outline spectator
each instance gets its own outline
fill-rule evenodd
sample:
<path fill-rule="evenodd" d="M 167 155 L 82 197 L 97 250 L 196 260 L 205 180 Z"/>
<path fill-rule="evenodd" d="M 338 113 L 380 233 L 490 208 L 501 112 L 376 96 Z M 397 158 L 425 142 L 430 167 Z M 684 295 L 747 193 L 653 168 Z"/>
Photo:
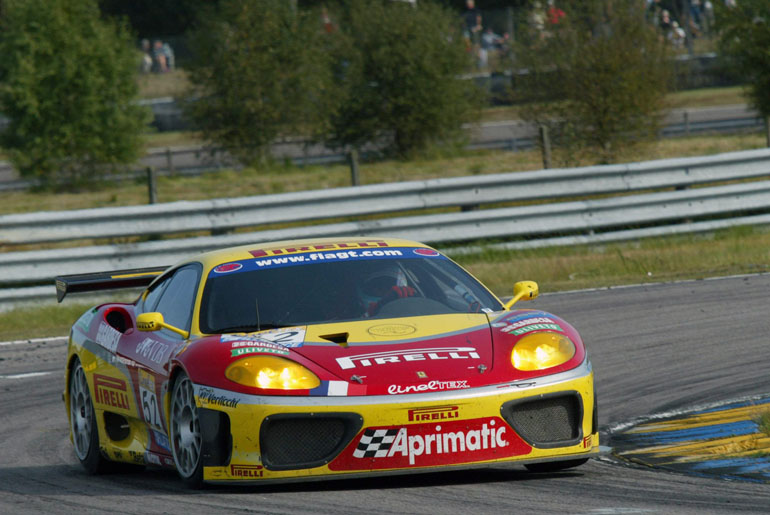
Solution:
<path fill-rule="evenodd" d="M 557 25 L 566 14 L 562 9 L 556 6 L 554 0 L 548 0 L 548 8 L 546 12 L 546 16 L 549 26 Z"/>
<path fill-rule="evenodd" d="M 324 31 L 326 34 L 330 34 L 336 32 L 336 27 L 329 14 L 327 7 L 324 5 L 321 9 L 321 18 Z"/>
<path fill-rule="evenodd" d="M 495 33 L 491 27 L 487 27 L 481 37 L 481 47 L 479 51 L 479 59 L 481 68 L 486 68 L 489 63 L 489 55 L 497 52 L 502 41 L 501 37 Z"/>
<path fill-rule="evenodd" d="M 152 57 L 150 53 L 150 42 L 146 39 L 142 39 L 141 43 L 142 53 L 142 59 L 141 63 L 140 68 L 141 73 L 148 73 L 152 71 L 153 61 Z"/>
<path fill-rule="evenodd" d="M 164 54 L 166 59 L 167 67 L 168 71 L 173 71 L 175 68 L 175 57 L 174 52 L 172 48 L 168 43 L 169 42 L 164 42 L 162 46 L 162 50 Z"/>
<path fill-rule="evenodd" d="M 153 50 L 152 54 L 153 64 L 152 71 L 156 73 L 164 73 L 168 71 L 168 66 L 167 57 L 163 49 L 163 42 L 159 40 L 155 40 L 153 44 Z"/>
<path fill-rule="evenodd" d="M 529 15 L 529 20 L 530 24 L 541 38 L 545 38 L 545 26 L 546 14 L 544 10 L 540 1 L 536 0 L 533 5 L 532 10 Z"/>
<path fill-rule="evenodd" d="M 669 40 L 675 48 L 683 48 L 686 38 L 686 34 L 684 30 L 679 26 L 678 22 L 672 20 L 671 25 L 671 29 L 668 34 Z"/>
<path fill-rule="evenodd" d="M 661 17 L 659 23 L 659 27 L 662 33 L 667 37 L 672 28 L 672 20 L 669 11 L 664 8 L 661 12 Z"/>
<path fill-rule="evenodd" d="M 473 41 L 474 32 L 481 31 L 480 22 L 481 13 L 475 6 L 475 0 L 466 0 L 466 10 L 463 16 L 464 22 L 464 35 L 469 41 Z"/>

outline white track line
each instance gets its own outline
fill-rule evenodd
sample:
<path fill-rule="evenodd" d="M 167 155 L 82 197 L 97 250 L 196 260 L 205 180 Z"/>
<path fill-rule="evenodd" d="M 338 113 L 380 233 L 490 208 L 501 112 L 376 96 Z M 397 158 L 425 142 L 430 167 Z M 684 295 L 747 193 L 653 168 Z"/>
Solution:
<path fill-rule="evenodd" d="M 26 373 L 7 375 L 0 375 L 0 379 L 21 379 L 41 376 L 48 375 L 54 373 L 49 371 L 50 372 L 36 372 Z"/>

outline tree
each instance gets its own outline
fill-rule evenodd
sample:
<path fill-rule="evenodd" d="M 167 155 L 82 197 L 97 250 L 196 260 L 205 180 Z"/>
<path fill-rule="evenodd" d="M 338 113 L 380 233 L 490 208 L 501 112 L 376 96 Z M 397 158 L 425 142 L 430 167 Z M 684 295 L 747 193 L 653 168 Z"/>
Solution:
<path fill-rule="evenodd" d="M 402 156 L 425 149 L 435 143 L 453 143 L 462 137 L 461 124 L 472 118 L 484 98 L 471 82 L 460 77 L 470 68 L 469 56 L 460 32 L 460 20 L 457 14 L 429 0 L 421 0 L 415 4 L 382 0 L 348 0 L 339 16 L 342 55 L 338 55 L 337 77 L 342 89 L 341 106 L 333 118 L 333 142 L 340 146 L 349 145 L 357 148 L 374 141 L 385 142 L 386 149 Z"/>
<path fill-rule="evenodd" d="M 280 135 L 310 135 L 324 132 L 333 100 L 329 91 L 332 78 L 328 54 L 323 47 L 320 19 L 316 13 L 305 11 L 294 12 L 290 3 L 282 0 L 223 0 L 217 9 L 203 14 L 192 38 L 193 58 L 189 71 L 194 90 L 187 111 L 206 139 L 221 145 L 244 164 L 250 165 L 267 157 L 270 144 Z"/>
<path fill-rule="evenodd" d="M 770 57 L 770 3 L 765 0 L 741 0 L 729 6 L 715 1 L 717 30 L 719 31 L 719 44 L 722 54 L 727 57 L 748 86 L 747 95 L 752 106 L 766 118 L 770 115 Z"/>
<path fill-rule="evenodd" d="M 134 162 L 139 156 L 142 146 L 141 135 L 150 114 L 134 103 L 137 92 L 135 78 L 138 62 L 131 35 L 123 27 L 101 19 L 95 0 L 5 0 L 0 18 L 0 109 L 11 123 L 0 136 L 0 142 L 22 176 L 36 178 L 47 184 L 63 187 L 88 181 L 119 165 Z"/>
<path fill-rule="evenodd" d="M 516 67 L 527 72 L 517 78 L 514 93 L 518 100 L 526 102 L 521 112 L 524 118 L 548 129 L 555 147 L 561 150 L 562 161 L 569 163 L 582 152 L 592 153 L 598 163 L 612 162 L 622 148 L 648 141 L 656 137 L 659 129 L 670 72 L 667 48 L 653 27 L 644 22 L 644 3 L 633 0 L 565 0 L 560 3 L 566 14 L 555 23 L 546 20 L 543 30 L 537 30 L 534 23 L 520 37 L 516 50 Z"/>

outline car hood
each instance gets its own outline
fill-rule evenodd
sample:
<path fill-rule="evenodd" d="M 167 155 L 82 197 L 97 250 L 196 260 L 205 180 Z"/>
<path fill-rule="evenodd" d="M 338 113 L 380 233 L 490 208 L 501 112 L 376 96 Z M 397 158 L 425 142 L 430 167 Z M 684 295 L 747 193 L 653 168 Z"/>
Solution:
<path fill-rule="evenodd" d="M 344 380 L 370 385 L 379 384 L 389 386 L 395 384 L 405 385 L 430 381 L 444 381 L 467 377 L 493 367 L 493 347 L 489 321 L 486 314 L 454 314 L 361 321 L 350 323 L 327 324 L 307 327 L 302 345 L 292 350 Z"/>
<path fill-rule="evenodd" d="M 261 355 L 275 356 L 295 362 L 311 370 L 320 379 L 320 386 L 311 390 L 268 391 L 270 395 L 387 395 L 463 389 L 491 385 L 499 385 L 565 371 L 578 366 L 585 358 L 585 351 L 579 336 L 573 327 L 554 315 L 536 310 L 517 310 L 493 313 L 450 314 L 331 323 L 281 328 L 246 334 L 229 334 L 207 336 L 191 343 L 180 350 L 172 360 L 184 367 L 196 383 L 254 394 L 257 389 L 232 382 L 225 378 L 225 368 L 236 361 Z M 512 364 L 511 353 L 518 341 L 530 334 L 543 331 L 561 333 L 575 343 L 576 353 L 564 364 L 541 370 L 525 371 L 516 369 Z"/>

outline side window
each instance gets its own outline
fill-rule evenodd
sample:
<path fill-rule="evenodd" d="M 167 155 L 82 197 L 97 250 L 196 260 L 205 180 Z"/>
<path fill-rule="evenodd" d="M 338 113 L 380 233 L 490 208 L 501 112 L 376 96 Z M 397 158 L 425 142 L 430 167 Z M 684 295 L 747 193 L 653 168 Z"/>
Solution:
<path fill-rule="evenodd" d="M 141 307 L 142 312 L 154 312 L 156 306 L 161 294 L 169 283 L 171 277 L 168 277 L 153 285 L 152 289 L 148 292 L 145 298 Z"/>
<path fill-rule="evenodd" d="M 156 306 L 153 310 L 162 313 L 166 323 L 180 329 L 189 330 L 200 273 L 199 266 L 189 266 L 177 270 L 162 291 Z M 150 304 L 146 301 L 145 305 L 149 308 Z M 149 297 L 154 292 L 149 293 L 147 301 Z"/>

